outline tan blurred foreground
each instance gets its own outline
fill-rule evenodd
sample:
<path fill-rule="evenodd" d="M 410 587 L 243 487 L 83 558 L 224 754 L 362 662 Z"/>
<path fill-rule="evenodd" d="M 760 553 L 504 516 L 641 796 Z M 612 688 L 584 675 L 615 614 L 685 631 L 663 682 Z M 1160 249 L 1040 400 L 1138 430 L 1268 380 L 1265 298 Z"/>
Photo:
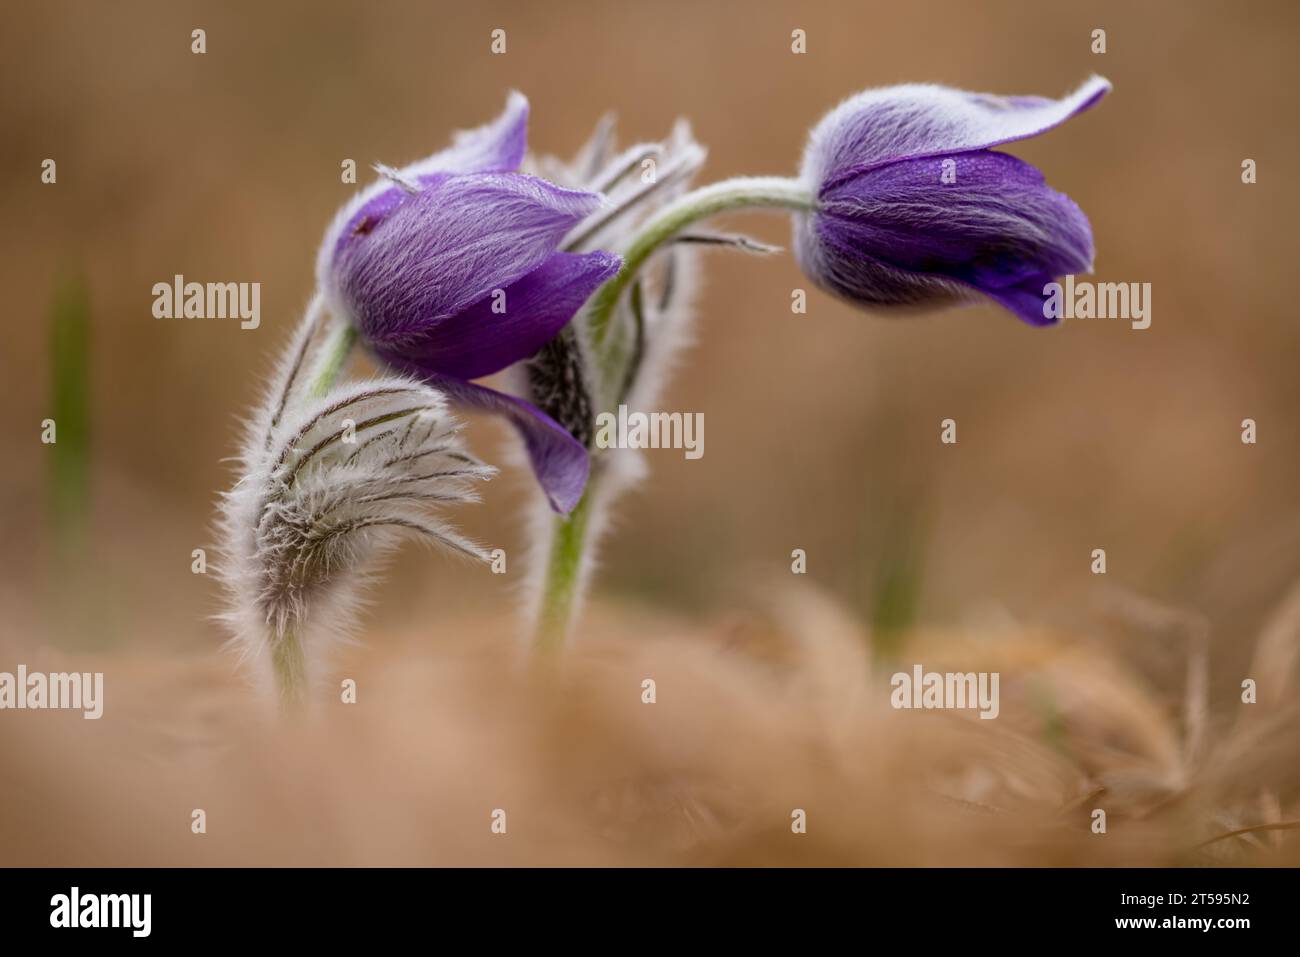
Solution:
<path fill-rule="evenodd" d="M 12 712 L 0 724 L 7 783 L 0 793 L 0 860 L 7 864 L 128 865 L 753 865 L 757 864 L 1030 865 L 1300 863 L 1300 843 L 1291 831 L 1262 829 L 1218 841 L 1217 835 L 1299 817 L 1294 797 L 1300 766 L 1300 717 L 1294 704 L 1300 592 L 1277 612 L 1252 665 L 1271 677 L 1269 699 L 1225 726 L 1203 698 L 1158 695 L 1136 667 L 1095 641 L 1081 647 L 1045 631 L 917 634 L 910 647 L 927 668 L 993 668 L 1001 673 L 1001 714 L 983 722 L 972 712 L 923 712 L 891 709 L 887 669 L 871 670 L 862 632 L 840 609 L 808 588 L 774 587 L 765 611 L 701 631 L 635 633 L 597 612 L 589 639 L 572 650 L 560 668 L 523 666 L 513 643 L 471 621 L 435 654 L 418 634 L 351 652 L 337 675 L 357 680 L 357 704 L 327 693 L 317 715 L 276 720 L 221 660 L 63 658 L 31 665 L 106 670 L 106 716 L 94 723 L 65 712 Z M 1106 810 L 1106 834 L 1091 833 L 1092 811 Z M 206 834 L 191 833 L 192 810 L 206 813 Z M 505 810 L 506 833 L 492 833 L 493 813 Z M 795 809 L 804 811 L 806 834 L 791 832 Z M 646 678 L 655 681 L 655 703 L 642 702 Z"/>

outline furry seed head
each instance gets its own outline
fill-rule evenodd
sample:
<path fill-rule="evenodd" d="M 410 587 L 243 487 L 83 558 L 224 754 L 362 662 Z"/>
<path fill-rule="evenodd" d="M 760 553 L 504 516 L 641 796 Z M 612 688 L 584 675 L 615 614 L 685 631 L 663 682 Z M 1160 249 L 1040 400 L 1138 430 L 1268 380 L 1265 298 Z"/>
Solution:
<path fill-rule="evenodd" d="M 319 672 L 323 655 L 355 627 L 363 590 L 384 554 L 405 537 L 415 536 L 466 556 L 486 560 L 483 550 L 432 515 L 436 506 L 478 500 L 473 485 L 495 473 L 462 450 L 457 424 L 440 393 L 414 380 L 388 378 L 339 386 L 318 399 L 293 394 L 296 371 L 256 418 L 267 430 L 252 427 L 244 447 L 242 477 L 224 499 L 221 526 L 224 556 L 222 575 L 229 599 L 224 618 L 248 658 L 262 659 L 290 634 L 303 648 L 308 677 Z M 285 409 L 279 416 L 272 410 L 283 401 Z"/>

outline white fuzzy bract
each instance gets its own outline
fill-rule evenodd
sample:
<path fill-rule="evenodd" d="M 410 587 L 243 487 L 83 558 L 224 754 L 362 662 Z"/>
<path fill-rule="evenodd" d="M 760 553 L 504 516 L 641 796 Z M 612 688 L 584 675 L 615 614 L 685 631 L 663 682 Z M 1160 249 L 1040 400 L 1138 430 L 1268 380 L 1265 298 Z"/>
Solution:
<path fill-rule="evenodd" d="M 300 380 L 313 331 L 306 329 L 292 342 L 265 402 L 250 419 L 241 456 L 240 480 L 223 498 L 221 517 L 223 559 L 220 570 L 229 601 L 222 616 L 258 675 L 272 673 L 266 659 L 287 643 L 295 643 L 303 682 L 318 678 L 331 646 L 349 636 L 355 626 L 364 588 L 384 554 L 404 537 L 415 536 L 472 558 L 487 559 L 480 547 L 456 533 L 432 513 L 436 506 L 478 500 L 473 485 L 495 473 L 463 451 L 458 426 L 440 393 L 414 380 L 387 378 L 341 385 L 322 396 L 310 395 Z"/>

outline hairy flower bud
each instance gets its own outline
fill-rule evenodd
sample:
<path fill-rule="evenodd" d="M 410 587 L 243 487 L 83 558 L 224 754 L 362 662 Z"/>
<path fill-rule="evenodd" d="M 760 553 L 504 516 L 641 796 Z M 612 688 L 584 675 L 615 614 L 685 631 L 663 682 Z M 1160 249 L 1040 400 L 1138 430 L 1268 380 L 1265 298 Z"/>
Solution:
<path fill-rule="evenodd" d="M 1082 211 L 1067 197 L 1048 188 L 1039 170 L 991 147 L 1043 133 L 1097 103 L 1111 86 L 1096 76 L 1061 101 L 1029 96 L 997 97 L 936 86 L 912 85 L 867 91 L 849 99 L 826 116 L 811 133 L 800 178 L 817 199 L 817 211 L 796 215 L 794 247 L 801 269 L 820 286 L 853 303 L 873 307 L 933 305 L 986 295 L 1031 324 L 1046 325 L 1044 286 L 1060 275 L 1090 271 L 1094 253 L 1090 226 Z"/>
<path fill-rule="evenodd" d="M 554 509 L 569 512 L 581 496 L 588 472 L 587 449 L 564 426 L 526 401 L 470 382 L 531 358 L 560 333 L 595 289 L 619 270 L 620 258 L 602 250 L 564 251 L 560 245 L 567 234 L 602 206 L 599 193 L 561 187 L 541 178 L 517 172 L 526 150 L 527 100 L 513 93 L 504 114 L 492 124 L 458 136 L 450 149 L 400 170 L 381 170 L 383 178 L 343 209 L 326 235 L 318 262 L 318 279 L 332 309 L 352 322 L 373 352 L 390 366 L 443 390 L 454 402 L 506 415 L 522 432 L 536 474 Z"/>

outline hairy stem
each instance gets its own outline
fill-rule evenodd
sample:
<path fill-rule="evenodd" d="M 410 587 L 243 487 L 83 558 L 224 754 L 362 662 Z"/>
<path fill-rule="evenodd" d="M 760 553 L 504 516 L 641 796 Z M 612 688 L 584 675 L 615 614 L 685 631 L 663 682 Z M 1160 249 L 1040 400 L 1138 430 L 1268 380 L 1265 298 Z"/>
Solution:
<path fill-rule="evenodd" d="M 817 200 L 801 182 L 792 179 L 770 177 L 732 179 L 698 189 L 669 203 L 642 228 L 625 251 L 622 270 L 595 292 L 588 315 L 588 327 L 601 381 L 596 384 L 601 405 L 619 402 L 625 385 L 631 382 L 643 350 L 629 347 L 624 336 L 612 335 L 611 324 L 617 305 L 652 255 L 690 226 L 715 215 L 734 211 L 764 209 L 816 210 Z M 594 463 L 585 496 L 569 516 L 554 516 L 534 646 L 539 653 L 552 652 L 564 645 L 594 545 L 590 540 L 592 501 L 599 471 Z"/>
<path fill-rule="evenodd" d="M 290 629 L 271 641 L 271 659 L 281 703 L 287 708 L 296 707 L 305 699 L 306 685 L 306 675 L 305 656 L 301 641 L 296 631 Z"/>
<path fill-rule="evenodd" d="M 567 516 L 555 516 L 535 640 L 535 649 L 540 654 L 552 654 L 559 651 L 565 644 L 578 595 L 578 589 L 584 569 L 583 561 L 594 491 L 590 485 L 576 507 Z"/>
<path fill-rule="evenodd" d="M 310 397 L 319 398 L 327 394 L 345 365 L 358 336 L 355 326 L 343 319 L 336 319 L 320 352 L 320 357 L 309 390 Z"/>
<path fill-rule="evenodd" d="M 608 335 L 611 318 L 618 301 L 647 260 L 663 245 L 689 226 L 709 217 L 730 211 L 770 208 L 783 208 L 801 211 L 814 211 L 817 207 L 816 199 L 799 180 L 777 177 L 742 177 L 713 184 L 683 195 L 663 208 L 639 233 L 623 254 L 625 262 L 619 273 L 600 288 L 593 298 L 588 322 L 593 342 L 598 347 L 603 346 Z"/>
<path fill-rule="evenodd" d="M 291 629 L 271 642 L 271 660 L 274 677 L 282 703 L 287 707 L 297 706 L 306 697 L 306 661 L 301 639 L 297 632 Z M 315 399 L 326 395 L 343 369 L 357 339 L 357 329 L 349 322 L 340 318 L 335 321 L 319 351 L 319 355 L 307 393 Z M 313 309 L 320 309 L 320 296 L 313 300 Z"/>

